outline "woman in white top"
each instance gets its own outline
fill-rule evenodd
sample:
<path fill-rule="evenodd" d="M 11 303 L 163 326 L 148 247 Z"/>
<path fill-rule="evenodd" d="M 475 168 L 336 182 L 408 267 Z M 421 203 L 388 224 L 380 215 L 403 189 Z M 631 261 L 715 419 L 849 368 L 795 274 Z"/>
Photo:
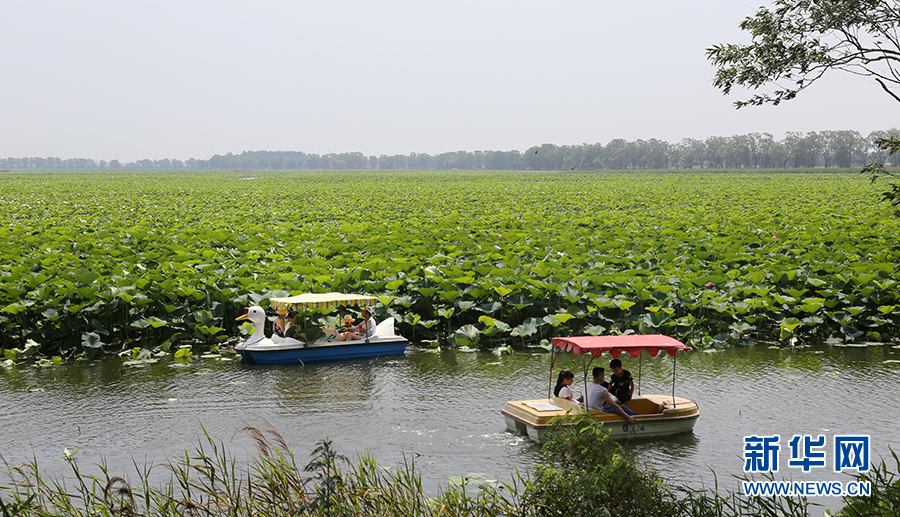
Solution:
<path fill-rule="evenodd" d="M 559 374 L 554 393 L 555 396 L 571 401 L 575 400 L 573 394 L 569 387 L 574 383 L 574 375 L 571 371 L 563 370 Z"/>

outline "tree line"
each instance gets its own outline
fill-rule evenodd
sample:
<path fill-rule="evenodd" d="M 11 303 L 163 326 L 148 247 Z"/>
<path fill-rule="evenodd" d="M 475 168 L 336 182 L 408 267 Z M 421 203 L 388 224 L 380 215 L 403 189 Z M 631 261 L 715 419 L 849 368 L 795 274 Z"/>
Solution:
<path fill-rule="evenodd" d="M 147 159 L 127 163 L 79 158 L 70 159 L 30 157 L 0 159 L 0 169 L 164 170 L 199 169 L 265 170 L 270 169 L 303 170 L 547 170 L 710 169 L 799 168 L 838 168 L 861 167 L 873 162 L 882 163 L 900 159 L 877 145 L 877 140 L 900 135 L 899 130 L 874 131 L 867 136 L 851 130 L 808 132 L 788 132 L 782 140 L 776 140 L 770 133 L 751 133 L 729 137 L 713 136 L 704 140 L 686 138 L 674 144 L 658 139 L 628 141 L 616 138 L 605 145 L 600 143 L 558 146 L 550 143 L 531 147 L 524 151 L 457 151 L 438 154 L 412 153 L 405 155 L 366 156 L 359 152 L 319 154 L 309 154 L 297 151 L 247 151 L 237 154 L 214 155 L 207 160 Z"/>

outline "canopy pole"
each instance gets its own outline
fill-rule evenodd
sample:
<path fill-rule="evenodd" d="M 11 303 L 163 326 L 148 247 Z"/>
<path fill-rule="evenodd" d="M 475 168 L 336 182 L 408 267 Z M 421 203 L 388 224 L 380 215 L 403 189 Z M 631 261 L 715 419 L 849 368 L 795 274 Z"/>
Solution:
<path fill-rule="evenodd" d="M 588 412 L 588 407 L 587 380 L 588 370 L 594 359 L 593 355 L 591 355 L 591 359 L 585 364 L 585 354 L 582 354 L 583 370 L 583 382 L 582 397 L 583 405 L 585 412 Z"/>
<path fill-rule="evenodd" d="M 675 370 L 677 363 L 677 352 L 673 357 L 673 373 L 672 394 L 673 408 L 677 407 L 675 400 L 675 380 L 676 376 L 675 374 Z"/>
<path fill-rule="evenodd" d="M 639 353 L 639 367 L 638 388 L 638 394 L 640 397 L 641 393 L 641 373 L 642 359 L 642 355 L 643 354 Z"/>
<path fill-rule="evenodd" d="M 555 362 L 562 350 L 556 353 L 553 352 L 558 348 L 552 345 L 551 352 L 550 377 L 549 381 L 548 392 L 548 400 L 552 397 L 554 384 L 553 383 L 553 375 Z"/>

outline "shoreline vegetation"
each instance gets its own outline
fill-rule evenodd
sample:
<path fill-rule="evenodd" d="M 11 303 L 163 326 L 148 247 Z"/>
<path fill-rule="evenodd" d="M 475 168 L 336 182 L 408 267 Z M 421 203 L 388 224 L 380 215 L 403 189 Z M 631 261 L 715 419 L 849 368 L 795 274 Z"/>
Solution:
<path fill-rule="evenodd" d="M 809 342 L 846 346 L 900 342 L 900 300 L 895 277 L 900 254 L 896 239 L 900 225 L 879 198 L 879 189 L 858 173 L 759 171 L 726 174 L 702 172 L 667 173 L 415 172 L 114 172 L 29 172 L 5 174 L 0 206 L 2 250 L 0 281 L 0 344 L 7 365 L 30 357 L 49 364 L 110 353 L 136 360 L 157 354 L 225 349 L 252 330 L 233 321 L 248 305 L 299 292 L 356 292 L 377 295 L 377 319 L 394 316 L 400 333 L 421 346 L 487 348 L 538 346 L 557 335 L 663 333 L 699 348 L 753 345 L 801 346 Z M 339 314 L 308 314 L 310 324 L 329 323 Z"/>
<path fill-rule="evenodd" d="M 831 168 L 862 167 L 870 163 L 898 162 L 898 156 L 878 146 L 878 140 L 898 134 L 898 129 L 872 131 L 867 137 L 854 130 L 828 130 L 816 132 L 787 132 L 782 140 L 776 140 L 770 133 L 751 133 L 727 137 L 713 136 L 703 139 L 685 138 L 675 144 L 654 138 L 629 141 L 619 138 L 604 145 L 600 143 L 571 145 L 542 144 L 529 147 L 523 153 L 517 150 L 501 151 L 496 150 L 454 151 L 430 155 L 426 153 L 368 156 L 360 152 L 329 153 L 322 155 L 297 151 L 246 151 L 236 154 L 214 155 L 208 159 L 143 159 L 123 164 L 116 160 L 44 157 L 0 158 L 0 171 L 19 170 L 230 170 L 241 171 L 264 170 L 576 170 L 633 170 L 706 168 L 710 169 Z"/>
<path fill-rule="evenodd" d="M 143 468 L 135 464 L 138 480 L 130 483 L 127 474 L 112 474 L 104 464 L 97 465 L 98 474 L 84 473 L 76 460 L 77 452 L 64 451 L 68 473 L 58 478 L 45 478 L 36 461 L 18 465 L 5 464 L 5 479 L 0 476 L 0 511 L 4 517 L 231 515 L 279 516 L 292 515 L 325 516 L 589 516 L 616 515 L 716 517 L 761 516 L 808 517 L 811 504 L 805 498 L 749 496 L 718 487 L 698 489 L 678 485 L 634 464 L 618 444 L 592 419 L 583 415 L 572 418 L 563 427 L 561 418 L 549 432 L 551 439 L 541 448 L 545 461 L 531 472 L 512 471 L 510 482 L 452 477 L 436 495 L 426 494 L 412 459 L 397 466 L 379 465 L 375 458 L 361 453 L 355 463 L 339 453 L 328 439 L 319 442 L 304 467 L 275 429 L 248 426 L 240 430 L 255 441 L 256 453 L 248 464 L 239 463 L 224 444 L 205 433 L 193 450 L 186 450 L 183 457 Z M 884 461 L 870 472 L 852 477 L 872 484 L 871 496 L 843 498 L 844 506 L 834 517 L 868 516 L 887 517 L 900 512 L 900 460 L 892 453 L 896 468 L 892 471 Z M 161 478 L 156 471 L 170 473 Z"/>

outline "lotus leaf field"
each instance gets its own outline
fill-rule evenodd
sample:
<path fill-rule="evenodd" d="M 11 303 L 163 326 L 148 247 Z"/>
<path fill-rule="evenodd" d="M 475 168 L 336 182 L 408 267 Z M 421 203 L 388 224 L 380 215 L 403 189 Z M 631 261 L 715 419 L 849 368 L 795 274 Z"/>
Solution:
<path fill-rule="evenodd" d="M 835 344 L 898 341 L 900 304 L 896 279 L 898 223 L 866 177 L 850 172 L 661 173 L 463 172 L 53 172 L 3 172 L 0 211 L 0 345 L 10 360 L 25 355 L 74 357 L 136 349 L 220 346 L 234 341 L 249 330 L 233 321 L 251 302 L 267 306 L 269 297 L 288 293 L 342 291 L 378 296 L 377 316 L 395 315 L 401 333 L 419 344 L 492 347 L 536 344 L 555 335 L 622 333 L 665 333 L 702 347 L 776 342 L 787 345 L 826 341 Z M 307 324 L 338 315 L 307 315 Z"/>

